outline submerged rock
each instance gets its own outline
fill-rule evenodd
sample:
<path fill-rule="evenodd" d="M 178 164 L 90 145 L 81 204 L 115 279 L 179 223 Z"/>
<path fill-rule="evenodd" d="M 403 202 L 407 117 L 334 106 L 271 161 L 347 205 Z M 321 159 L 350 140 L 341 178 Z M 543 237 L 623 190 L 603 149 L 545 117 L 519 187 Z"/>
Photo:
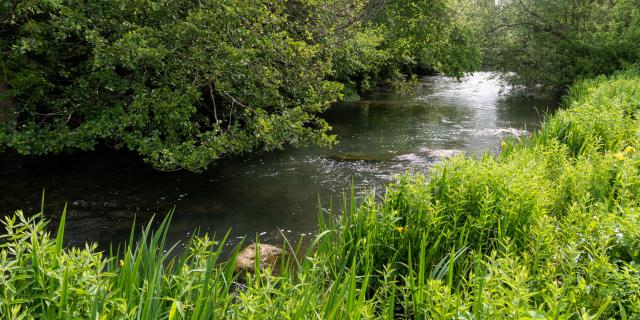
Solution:
<path fill-rule="evenodd" d="M 396 154 L 373 155 L 365 154 L 360 154 L 345 153 L 341 154 L 330 155 L 330 158 L 337 161 L 384 161 L 391 160 Z"/>
<path fill-rule="evenodd" d="M 251 244 L 242 250 L 238 255 L 236 260 L 235 271 L 240 272 L 244 271 L 249 272 L 255 272 L 256 258 L 256 246 L 259 246 L 259 265 L 261 269 L 268 267 L 272 267 L 272 273 L 277 275 L 279 267 L 278 262 L 279 258 L 283 253 L 282 249 L 273 245 L 263 244 L 255 245 L 257 244 Z"/>
<path fill-rule="evenodd" d="M 426 156 L 427 157 L 435 159 L 448 158 L 456 156 L 464 153 L 463 151 L 455 149 L 436 149 L 424 148 L 420 148 L 419 153 Z"/>

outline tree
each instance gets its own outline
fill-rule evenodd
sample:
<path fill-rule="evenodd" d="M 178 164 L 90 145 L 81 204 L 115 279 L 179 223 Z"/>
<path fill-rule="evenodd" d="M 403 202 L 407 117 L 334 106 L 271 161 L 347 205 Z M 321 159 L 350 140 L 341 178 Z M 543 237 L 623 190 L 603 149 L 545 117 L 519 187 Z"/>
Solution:
<path fill-rule="evenodd" d="M 343 85 L 355 76 L 384 69 L 398 62 L 391 59 L 396 52 L 395 37 L 400 36 L 404 19 L 392 15 L 408 13 L 410 25 L 418 25 L 423 17 L 446 25 L 444 0 L 425 1 L 420 10 L 406 10 L 411 2 L 403 0 L 323 0 L 268 1 L 264 0 L 201 0 L 179 1 L 117 0 L 24 0 L 3 3 L 0 8 L 0 47 L 3 93 L 3 109 L 12 109 L 0 131 L 0 147 L 36 155 L 92 149 L 101 144 L 135 151 L 157 168 L 164 170 L 185 169 L 199 171 L 220 157 L 261 149 L 270 150 L 312 142 L 323 145 L 335 144 L 329 125 L 318 115 L 342 96 Z M 407 61 L 419 61 L 445 71 L 456 57 L 448 41 L 436 41 L 443 29 L 426 24 L 413 31 L 412 42 L 427 41 L 430 50 L 411 48 Z M 357 51 L 362 57 L 345 64 L 344 58 Z M 424 16 L 432 6 L 442 9 L 436 15 Z"/>
<path fill-rule="evenodd" d="M 486 52 L 485 56 L 490 66 L 504 72 L 512 83 L 525 86 L 530 89 L 558 90 L 563 91 L 577 79 L 612 73 L 638 61 L 640 55 L 640 0 L 621 0 L 617 1 L 597 0 L 558 1 L 554 0 L 514 0 L 500 2 L 500 5 L 490 8 L 486 17 L 487 35 Z"/>

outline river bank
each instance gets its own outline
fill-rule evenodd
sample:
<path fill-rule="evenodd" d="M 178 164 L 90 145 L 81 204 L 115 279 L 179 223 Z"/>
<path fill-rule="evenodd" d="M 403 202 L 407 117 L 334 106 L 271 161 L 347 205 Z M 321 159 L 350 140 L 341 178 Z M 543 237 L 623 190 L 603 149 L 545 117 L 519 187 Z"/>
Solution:
<path fill-rule="evenodd" d="M 0 173 L 0 211 L 9 213 L 21 208 L 26 212 L 40 211 L 42 190 L 46 189 L 45 201 L 46 213 L 56 223 L 63 208 L 67 204 L 67 243 L 74 244 L 95 241 L 106 247 L 127 240 L 135 217 L 140 224 L 154 215 L 161 216 L 176 208 L 168 239 L 185 242 L 195 229 L 220 235 L 231 229 L 230 246 L 246 236 L 252 238 L 259 236 L 264 242 L 279 243 L 282 239 L 281 233 L 296 239 L 302 236 L 308 238 L 317 232 L 318 196 L 326 206 L 332 197 L 336 202 L 354 181 L 359 195 L 373 188 L 380 190 L 397 175 L 408 171 L 426 174 L 441 158 L 460 153 L 478 157 L 487 151 L 496 152 L 503 138 L 535 131 L 544 113 L 554 109 L 554 100 L 528 100 L 510 94 L 510 88 L 495 78 L 493 73 L 479 72 L 460 81 L 442 76 L 425 78 L 422 85 L 405 94 L 380 93 L 366 97 L 358 102 L 335 105 L 323 115 L 341 142 L 332 149 L 313 147 L 266 153 L 221 160 L 200 175 L 188 172 L 159 172 L 141 161 L 135 153 L 107 150 L 87 153 L 30 159 L 0 158 L 10 170 Z"/>
<path fill-rule="evenodd" d="M 388 186 L 384 200 L 372 195 L 360 203 L 353 196 L 342 203 L 345 214 L 319 218 L 320 231 L 309 250 L 301 258 L 291 254 L 283 262 L 283 273 L 271 277 L 268 271 L 248 276 L 242 286 L 234 288 L 233 260 L 219 261 L 222 245 L 207 238 L 195 238 L 179 258 L 168 263 L 163 244 L 168 226 L 165 221 L 155 234 L 146 228 L 139 243 L 127 246 L 120 255 L 105 259 L 95 248 L 62 249 L 62 238 L 50 239 L 42 219 L 6 220 L 9 231 L 2 248 L 0 267 L 4 272 L 0 310 L 3 315 L 28 315 L 38 318 L 93 318 L 188 319 L 305 318 L 330 319 L 358 318 L 499 319 L 515 318 L 634 318 L 640 316 L 640 243 L 639 222 L 640 158 L 636 117 L 640 96 L 640 77 L 635 72 L 575 84 L 566 98 L 565 109 L 546 120 L 540 131 L 527 138 L 506 140 L 499 155 L 474 158 L 458 155 L 433 168 L 428 179 L 421 175 L 410 175 Z"/>

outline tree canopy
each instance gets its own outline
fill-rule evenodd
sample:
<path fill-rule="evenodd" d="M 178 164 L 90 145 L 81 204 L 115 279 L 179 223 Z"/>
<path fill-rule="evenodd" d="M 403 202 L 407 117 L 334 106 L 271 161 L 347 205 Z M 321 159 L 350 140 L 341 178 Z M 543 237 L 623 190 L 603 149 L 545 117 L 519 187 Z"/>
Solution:
<path fill-rule="evenodd" d="M 640 0 L 584 0 L 568 1 L 546 0 L 512 0 L 510 1 L 499 1 L 497 5 L 485 6 L 484 24 L 486 29 L 485 61 L 491 68 L 504 71 L 513 84 L 524 85 L 528 89 L 558 90 L 561 92 L 578 79 L 610 74 L 640 62 Z"/>
<path fill-rule="evenodd" d="M 346 87 L 363 91 L 372 89 L 379 81 L 416 68 L 439 71 L 458 76 L 476 67 L 479 55 L 466 26 L 457 22 L 452 3 L 446 0 L 413 1 L 403 0 L 292 0 L 286 1 L 240 0 L 143 1 L 139 0 L 27 0 L 3 2 L 0 6 L 0 121 L 0 149 L 9 148 L 23 154 L 36 155 L 92 149 L 99 145 L 133 150 L 158 169 L 169 170 L 182 168 L 199 171 L 220 157 L 257 150 L 269 150 L 309 143 L 328 145 L 335 143 L 330 126 L 319 116 L 330 104 L 342 98 Z"/>

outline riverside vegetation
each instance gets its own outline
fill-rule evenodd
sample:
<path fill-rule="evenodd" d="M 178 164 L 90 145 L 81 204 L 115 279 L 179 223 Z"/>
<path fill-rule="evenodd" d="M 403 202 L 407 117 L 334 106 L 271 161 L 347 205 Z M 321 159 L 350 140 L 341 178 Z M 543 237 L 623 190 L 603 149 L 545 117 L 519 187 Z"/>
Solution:
<path fill-rule="evenodd" d="M 462 319 L 637 319 L 640 315 L 640 204 L 640 141 L 640 74 L 636 70 L 579 82 L 572 87 L 563 102 L 566 109 L 546 119 L 539 132 L 525 138 L 504 141 L 501 154 L 474 159 L 458 155 L 435 167 L 429 178 L 418 175 L 401 177 L 389 186 L 382 201 L 373 194 L 358 203 L 353 194 L 342 203 L 343 215 L 319 215 L 319 233 L 304 254 L 285 245 L 298 253 L 282 257 L 280 275 L 271 275 L 266 269 L 247 276 L 241 284 L 233 273 L 235 253 L 227 260 L 220 255 L 226 238 L 194 237 L 178 258 L 163 250 L 169 219 L 165 219 L 154 233 L 147 225 L 136 242 L 133 237 L 121 251 L 105 254 L 89 244 L 81 248 L 63 248 L 64 218 L 55 237 L 49 234 L 46 220 L 40 215 L 28 218 L 20 212 L 5 218 L 0 255 L 0 316 L 9 319 L 212 319 L 363 319 L 367 318 Z"/>
<path fill-rule="evenodd" d="M 132 150 L 160 170 L 202 170 L 219 157 L 262 149 L 269 150 L 312 142 L 328 146 L 336 142 L 320 113 L 336 100 L 373 89 L 381 83 L 428 70 L 458 76 L 479 66 L 481 47 L 486 65 L 505 72 L 512 82 L 533 88 L 567 90 L 563 110 L 548 118 L 538 132 L 529 137 L 503 141 L 501 153 L 476 159 L 456 155 L 436 167 L 428 177 L 406 175 L 387 187 L 383 200 L 372 194 L 360 201 L 351 194 L 337 211 L 320 212 L 318 235 L 305 250 L 283 243 L 290 254 L 281 257 L 278 276 L 258 268 L 255 274 L 237 275 L 233 271 L 238 248 L 229 256 L 223 253 L 226 237 L 195 236 L 176 257 L 165 241 L 170 215 L 153 232 L 150 224 L 124 246 L 107 253 L 92 245 L 64 248 L 64 216 L 54 237 L 43 214 L 28 216 L 20 212 L 4 218 L 0 246 L 0 317 L 10 319 L 342 319 L 346 318 L 475 319 L 636 319 L 640 317 L 640 194 L 640 73 L 637 68 L 640 18 L 638 0 L 604 1 L 554 1 L 548 0 L 488 1 L 481 11 L 470 1 L 341 0 L 239 1 L 97 1 L 31 0 L 0 3 L 0 148 L 31 155 L 89 150 L 101 145 Z M 621 68 L 632 70 L 610 75 Z"/>
<path fill-rule="evenodd" d="M 32 0 L 0 2 L 0 151 L 7 150 L 30 156 L 93 150 L 98 147 L 130 150 L 158 169 L 202 171 L 217 159 L 240 154 L 308 144 L 331 146 L 337 141 L 321 114 L 334 101 L 351 99 L 382 86 L 403 88 L 403 79 L 415 80 L 420 72 L 440 72 L 457 77 L 479 68 L 482 60 L 489 69 L 502 71 L 512 84 L 562 93 L 576 80 L 609 73 L 632 66 L 640 59 L 640 0 L 594 1 L 521 0 L 507 1 L 467 0 L 296 0 L 280 1 L 258 0 L 200 0 L 178 1 L 106 0 L 75 1 L 61 0 Z"/>
<path fill-rule="evenodd" d="M 336 143 L 329 124 L 318 115 L 333 102 L 375 89 L 381 82 L 397 80 L 418 71 L 439 71 L 456 77 L 479 66 L 479 48 L 467 21 L 458 12 L 454 1 L 444 0 L 416 1 L 400 0 L 293 0 L 285 1 L 251 0 L 229 1 L 215 0 L 166 1 L 94 0 L 86 1 L 48 0 L 3 1 L 0 6 L 0 151 L 7 149 L 26 155 L 39 155 L 92 150 L 98 146 L 130 150 L 158 169 L 201 171 L 218 158 L 245 153 L 314 143 L 325 146 Z"/>

